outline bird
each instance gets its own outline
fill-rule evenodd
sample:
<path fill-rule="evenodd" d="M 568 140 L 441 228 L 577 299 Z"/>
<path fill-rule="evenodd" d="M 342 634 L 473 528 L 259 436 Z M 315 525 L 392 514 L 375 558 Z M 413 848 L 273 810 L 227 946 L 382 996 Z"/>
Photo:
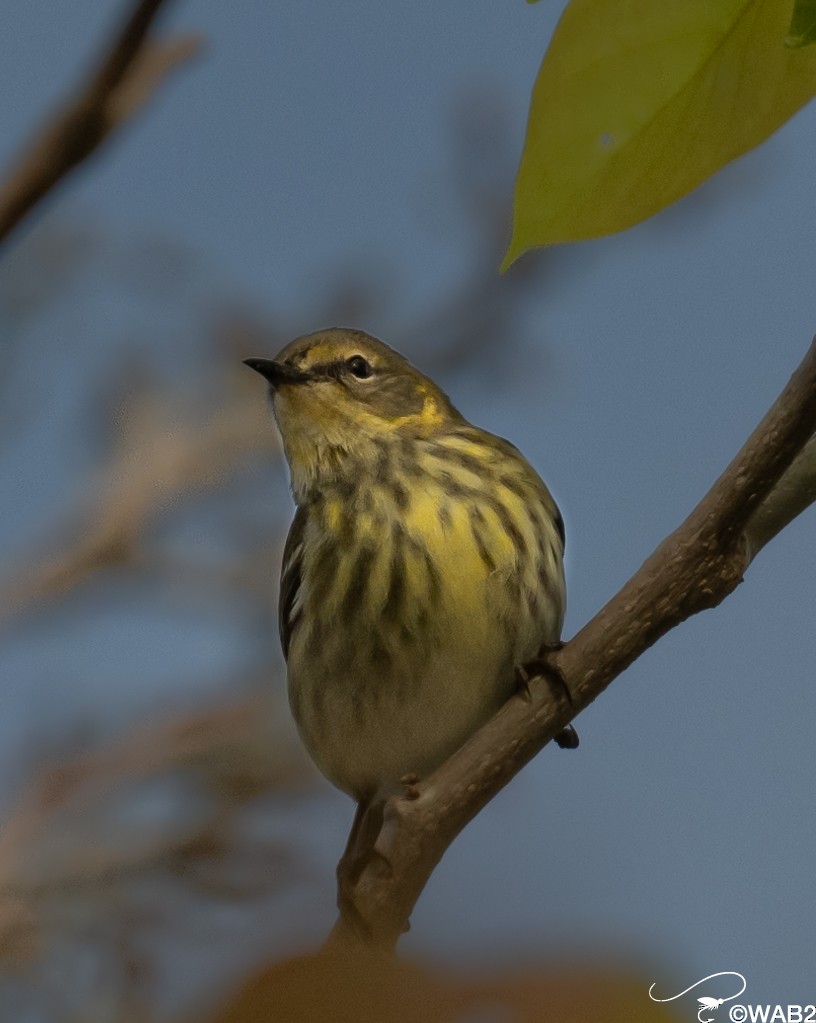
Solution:
<path fill-rule="evenodd" d="M 520 666 L 559 646 L 566 601 L 563 519 L 546 484 L 514 445 L 466 421 L 440 387 L 388 345 L 359 329 L 332 327 L 296 338 L 274 358 L 248 358 L 245 363 L 265 378 L 290 475 L 296 509 L 283 552 L 278 613 L 291 710 L 304 745 L 322 774 L 357 802 L 358 809 L 344 862 L 359 857 L 365 814 L 402 788 L 433 772 L 518 690 Z M 556 739 L 564 748 L 577 746 L 577 735 L 570 725 Z"/>

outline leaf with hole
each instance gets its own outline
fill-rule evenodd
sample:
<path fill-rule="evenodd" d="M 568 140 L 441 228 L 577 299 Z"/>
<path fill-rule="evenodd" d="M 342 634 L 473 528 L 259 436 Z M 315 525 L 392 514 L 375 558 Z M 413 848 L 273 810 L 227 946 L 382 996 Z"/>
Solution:
<path fill-rule="evenodd" d="M 730 161 L 761 143 L 816 93 L 816 48 L 792 49 L 786 46 L 794 0 L 673 0 L 668 4 L 651 0 L 571 0 L 559 22 L 535 83 L 525 144 L 516 184 L 513 235 L 502 269 L 534 246 L 598 237 L 628 228 L 678 200 Z"/>

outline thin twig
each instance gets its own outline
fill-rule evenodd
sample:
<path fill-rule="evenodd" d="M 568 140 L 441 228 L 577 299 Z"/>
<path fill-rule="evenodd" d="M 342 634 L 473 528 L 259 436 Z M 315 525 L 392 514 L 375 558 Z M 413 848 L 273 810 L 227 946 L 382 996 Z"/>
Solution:
<path fill-rule="evenodd" d="M 293 857 L 292 849 L 277 843 L 251 844 L 242 839 L 241 812 L 265 795 L 289 795 L 307 789 L 314 777 L 303 754 L 280 729 L 274 703 L 254 679 L 250 692 L 225 705 L 179 714 L 138 728 L 113 746 L 80 754 L 68 761 L 44 766 L 23 792 L 0 831 L 0 961 L 23 963 L 37 944 L 46 920 L 59 917 L 64 900 L 98 898 L 115 886 L 157 871 L 173 871 L 189 883 L 220 895 L 237 894 L 262 873 L 258 865 L 250 871 L 251 859 L 263 854 L 268 868 L 264 877 L 270 889 L 291 872 L 284 861 Z M 150 786 L 180 778 L 184 786 L 178 817 L 159 826 L 130 825 L 120 811 L 140 785 Z M 243 852 L 238 883 L 228 887 L 229 876 L 220 880 L 218 870 Z M 172 798 L 172 785 L 163 791 Z"/>
<path fill-rule="evenodd" d="M 15 227 L 48 192 L 75 167 L 93 153 L 111 132 L 145 102 L 167 74 L 191 57 L 199 47 L 199 37 L 188 36 L 153 45 L 148 42 L 149 29 L 165 0 L 140 0 L 84 87 L 48 124 L 17 160 L 0 191 L 0 243 L 4 242 Z"/>
<path fill-rule="evenodd" d="M 59 528 L 69 535 L 62 539 L 62 549 L 33 567 L 27 566 L 0 583 L 0 620 L 59 598 L 109 569 L 140 568 L 150 556 L 144 542 L 147 529 L 162 513 L 177 506 L 183 500 L 223 486 L 257 454 L 276 455 L 280 450 L 265 407 L 259 402 L 246 404 L 240 391 L 230 395 L 221 407 L 193 414 L 176 410 L 165 397 L 147 394 L 126 414 L 121 442 L 89 491 L 92 500 L 76 522 L 63 521 Z"/>

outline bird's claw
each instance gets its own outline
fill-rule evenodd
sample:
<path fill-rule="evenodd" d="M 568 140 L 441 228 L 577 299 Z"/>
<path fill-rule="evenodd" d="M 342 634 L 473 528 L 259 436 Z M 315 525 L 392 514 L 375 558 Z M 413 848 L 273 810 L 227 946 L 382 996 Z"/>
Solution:
<path fill-rule="evenodd" d="M 554 740 L 560 749 L 574 749 L 578 748 L 580 741 L 578 734 L 572 724 L 569 724 L 555 736 Z"/>
<path fill-rule="evenodd" d="M 416 773 L 411 772 L 404 775 L 400 778 L 400 783 L 403 788 L 403 794 L 406 799 L 411 800 L 419 799 L 420 793 L 418 786 L 420 779 Z"/>
<path fill-rule="evenodd" d="M 528 670 L 528 665 L 518 665 L 515 670 L 518 695 L 527 702 L 532 702 L 532 694 L 530 688 L 530 680 L 531 676 Z"/>
<path fill-rule="evenodd" d="M 559 643 L 543 652 L 539 657 L 516 668 L 519 695 L 529 702 L 532 698 L 530 687 L 531 678 L 540 677 L 546 679 L 552 688 L 557 690 L 558 695 L 565 697 L 570 705 L 574 705 L 572 694 L 561 672 L 551 663 L 547 660 L 545 654 L 551 650 L 560 649 L 563 644 Z M 577 731 L 570 723 L 555 736 L 555 743 L 562 749 L 576 749 L 579 745 L 579 737 Z"/>

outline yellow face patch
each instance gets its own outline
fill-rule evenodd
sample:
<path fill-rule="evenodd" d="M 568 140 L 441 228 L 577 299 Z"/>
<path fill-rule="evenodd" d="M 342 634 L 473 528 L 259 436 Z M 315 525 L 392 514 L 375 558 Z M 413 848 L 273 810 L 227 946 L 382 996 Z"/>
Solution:
<path fill-rule="evenodd" d="M 372 437 L 391 435 L 399 431 L 415 431 L 420 435 L 429 435 L 444 424 L 450 417 L 449 409 L 441 404 L 431 390 L 418 383 L 415 394 L 423 401 L 420 411 L 389 417 L 378 413 L 335 380 L 326 379 L 303 385 L 281 386 L 275 397 L 276 414 L 283 430 L 285 419 L 295 419 L 301 429 L 306 428 L 306 433 L 313 434 L 315 428 L 324 434 L 348 434 L 344 441 L 353 444 L 354 437 L 361 431 Z"/>
<path fill-rule="evenodd" d="M 293 487 L 298 494 L 344 475 L 354 475 L 362 465 L 376 466 L 382 454 L 382 445 L 390 440 L 400 444 L 404 438 L 428 437 L 462 420 L 441 390 L 397 353 L 375 339 L 356 331 L 330 330 L 297 339 L 279 353 L 277 361 L 306 373 L 304 379 L 279 379 L 273 390 L 273 406 L 292 473 Z"/>

